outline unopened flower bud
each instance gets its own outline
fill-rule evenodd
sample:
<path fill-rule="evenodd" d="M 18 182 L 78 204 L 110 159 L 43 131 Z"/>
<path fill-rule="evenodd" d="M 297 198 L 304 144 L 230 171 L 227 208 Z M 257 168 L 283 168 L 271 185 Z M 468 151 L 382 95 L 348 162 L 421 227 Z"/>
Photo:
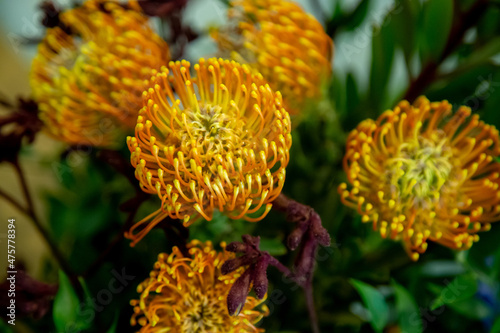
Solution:
<path fill-rule="evenodd" d="M 227 305 L 228 311 L 231 316 L 237 316 L 240 312 L 244 305 L 249 291 L 251 278 L 250 280 L 250 270 L 246 270 L 236 281 L 231 288 L 227 297 Z"/>
<path fill-rule="evenodd" d="M 253 288 L 255 292 L 258 299 L 263 299 L 268 290 L 268 286 L 267 269 L 269 262 L 265 256 L 259 258 L 256 264 L 254 265 L 252 274 Z"/>
<path fill-rule="evenodd" d="M 307 221 L 302 221 L 298 223 L 297 228 L 293 230 L 291 234 L 288 236 L 287 243 L 288 247 L 292 250 L 295 250 L 299 245 L 302 240 L 304 234 L 307 230 L 309 227 L 309 221 L 305 220 Z"/>
<path fill-rule="evenodd" d="M 320 245 L 325 246 L 325 247 L 330 246 L 331 242 L 331 239 L 329 234 L 327 230 L 322 226 L 320 217 L 317 213 L 313 213 L 311 217 L 310 231 L 313 235 L 316 240 Z"/>
<path fill-rule="evenodd" d="M 253 263 L 255 258 L 254 256 L 245 255 L 243 256 L 228 260 L 222 265 L 221 270 L 222 274 L 225 275 L 231 272 L 232 272 L 240 267 L 252 264 Z"/>
<path fill-rule="evenodd" d="M 260 236 L 254 237 L 250 235 L 246 234 L 242 236 L 242 238 L 243 242 L 254 247 L 258 249 L 258 248 L 260 244 Z"/>
<path fill-rule="evenodd" d="M 232 242 L 226 246 L 226 250 L 230 252 L 239 253 L 246 252 L 247 250 L 247 245 L 243 243 L 239 242 Z"/>

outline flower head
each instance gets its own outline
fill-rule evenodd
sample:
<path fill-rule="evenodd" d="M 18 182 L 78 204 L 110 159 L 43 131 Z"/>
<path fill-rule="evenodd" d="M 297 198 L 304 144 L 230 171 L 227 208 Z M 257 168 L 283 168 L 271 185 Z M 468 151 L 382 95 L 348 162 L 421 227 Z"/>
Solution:
<path fill-rule="evenodd" d="M 148 193 L 156 193 L 162 201 L 162 208 L 148 218 L 157 217 L 137 234 L 133 235 L 134 229 L 147 222 L 148 217 L 135 225 L 127 236 L 138 241 L 157 223 L 167 216 L 177 219 L 183 219 L 186 226 L 195 214 L 211 221 L 213 209 L 228 213 L 232 219 L 244 218 L 249 221 L 258 221 L 268 213 L 272 202 L 280 193 L 285 180 L 285 168 L 288 163 L 291 140 L 289 115 L 283 107 L 280 93 L 274 93 L 260 74 L 252 74 L 247 66 L 221 59 L 200 60 L 194 67 L 197 76 L 191 77 L 189 62 L 171 62 L 168 69 L 164 68 L 150 79 L 150 88 L 144 92 L 144 104 L 137 121 L 135 137 L 128 137 L 127 141 L 131 153 L 131 160 L 143 190 Z M 249 215 L 258 212 L 262 207 L 266 207 L 257 217 Z"/>
<path fill-rule="evenodd" d="M 31 83 L 35 100 L 39 103 L 40 115 L 51 135 L 70 144 L 83 144 L 97 146 L 111 146 L 116 144 L 121 132 L 134 127 L 138 111 L 142 105 L 141 95 L 144 88 L 144 80 L 150 77 L 152 69 L 158 69 L 169 60 L 169 51 L 166 44 L 149 26 L 147 17 L 143 15 L 135 2 L 130 2 L 128 6 L 123 6 L 116 2 L 100 0 L 88 0 L 80 7 L 62 13 L 59 18 L 65 30 L 58 26 L 47 30 L 47 34 L 40 44 L 32 66 Z"/>
<path fill-rule="evenodd" d="M 402 239 L 410 256 L 415 261 L 427 248 L 427 241 L 431 240 L 453 249 L 468 249 L 479 237 L 476 232 L 490 230 L 490 223 L 500 219 L 500 164 L 495 160 L 500 153 L 498 130 L 493 126 L 487 125 L 476 115 L 470 116 L 472 110 L 462 105 L 455 114 L 450 115 L 452 107 L 447 101 L 430 103 L 425 97 L 421 97 L 412 105 L 402 100 L 394 110 L 387 111 L 380 116 L 377 121 L 365 120 L 349 135 L 343 164 L 352 188 L 342 183 L 339 189 L 344 204 L 357 209 L 362 216 L 362 222 L 372 222 L 374 230 L 378 230 L 383 238 Z"/>
<path fill-rule="evenodd" d="M 215 251 L 210 242 L 202 243 L 195 240 L 188 245 L 190 257 L 184 257 L 178 248 L 174 247 L 172 254 L 160 254 L 149 277 L 138 286 L 137 290 L 140 294 L 140 299 L 130 301 L 135 310 L 130 323 L 134 326 L 140 324 L 140 333 L 166 332 L 179 333 L 198 332 L 223 333 L 264 332 L 254 326 L 268 313 L 267 307 L 263 304 L 264 300 L 259 300 L 248 296 L 241 312 L 236 316 L 229 316 L 226 304 L 226 298 L 233 284 L 242 273 L 244 268 L 239 269 L 227 275 L 221 275 L 222 263 L 234 256 L 224 249 L 220 252 Z"/>
<path fill-rule="evenodd" d="M 319 97 L 321 93 L 321 83 L 329 77 L 331 73 L 332 42 L 321 25 L 312 15 L 308 14 L 298 5 L 293 2 L 284 0 L 233 0 L 228 15 L 232 26 L 214 32 L 213 36 L 217 41 L 222 54 L 242 63 L 247 63 L 269 81 L 271 88 L 282 93 L 287 106 L 295 115 L 303 107 L 306 100 Z"/>

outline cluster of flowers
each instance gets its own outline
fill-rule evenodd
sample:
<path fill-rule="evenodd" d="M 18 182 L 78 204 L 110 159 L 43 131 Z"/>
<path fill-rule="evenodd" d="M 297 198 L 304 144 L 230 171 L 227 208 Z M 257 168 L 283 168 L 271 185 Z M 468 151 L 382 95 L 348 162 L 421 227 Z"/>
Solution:
<path fill-rule="evenodd" d="M 186 227 L 199 217 L 210 221 L 215 208 L 234 219 L 257 221 L 263 219 L 282 190 L 292 142 L 290 113 L 294 122 L 308 101 L 321 97 L 320 85 L 330 79 L 333 43 L 318 22 L 294 3 L 284 0 L 233 0 L 230 5 L 228 26 L 212 32 L 223 58 L 200 59 L 194 66 L 184 60 L 171 62 L 168 44 L 154 32 L 140 6 L 134 0 L 123 4 L 115 1 L 87 0 L 82 6 L 61 13 L 59 26 L 48 29 L 33 63 L 31 84 L 47 134 L 68 143 L 117 148 L 129 133 L 136 133 L 126 138 L 136 176 L 144 192 L 159 195 L 161 207 L 131 228 L 127 234 L 134 245 L 165 217 L 182 220 Z M 348 137 L 344 166 L 349 183 L 338 186 L 341 200 L 358 211 L 384 237 L 403 240 L 410 257 L 415 260 L 426 250 L 428 239 L 449 247 L 466 250 L 478 239 L 477 232 L 487 230 L 500 216 L 500 165 L 496 159 L 500 153 L 498 131 L 470 114 L 470 109 L 462 106 L 454 115 L 447 101 L 432 103 L 422 97 L 412 105 L 404 100 L 393 110 L 384 112 L 377 121 L 365 120 Z M 140 298 L 131 302 L 135 311 L 130 323 L 140 326 L 140 332 L 259 332 L 255 325 L 268 311 L 259 299 L 249 296 L 234 317 L 230 316 L 224 304 L 230 288 L 242 274 L 241 267 L 223 276 L 221 270 L 224 262 L 234 257 L 221 243 L 222 251 L 216 251 L 212 244 L 194 240 L 188 244 L 188 254 L 174 247 L 171 254 L 160 254 L 151 274 L 138 288 Z"/>

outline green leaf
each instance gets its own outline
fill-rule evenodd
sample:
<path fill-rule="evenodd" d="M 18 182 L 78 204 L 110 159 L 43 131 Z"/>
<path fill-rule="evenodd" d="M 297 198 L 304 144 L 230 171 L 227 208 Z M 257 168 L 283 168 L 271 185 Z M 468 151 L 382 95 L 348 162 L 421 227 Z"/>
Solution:
<path fill-rule="evenodd" d="M 119 316 L 118 311 L 115 315 L 115 318 L 110 328 L 106 333 L 116 333 L 116 331 L 118 323 Z"/>
<path fill-rule="evenodd" d="M 68 277 L 61 271 L 59 271 L 59 289 L 55 297 L 53 307 L 53 319 L 58 332 L 65 332 L 70 329 L 74 331 L 79 331 L 89 328 L 91 323 L 88 321 L 84 321 L 82 317 L 82 313 L 80 305 L 80 301 Z"/>
<path fill-rule="evenodd" d="M 379 31 L 376 30 L 373 32 L 374 36 L 372 42 L 372 59 L 370 77 L 370 98 L 372 103 L 372 107 L 376 109 L 380 108 L 386 94 L 386 89 L 389 79 L 395 52 L 394 43 L 394 33 L 390 25 L 382 25 Z"/>
<path fill-rule="evenodd" d="M 477 50 L 468 58 L 467 63 L 470 65 L 475 65 L 479 63 L 484 62 L 488 60 L 492 57 L 500 53 L 500 37 L 495 37 L 486 44 Z"/>
<path fill-rule="evenodd" d="M 416 38 L 416 22 L 418 13 L 420 9 L 420 3 L 417 1 L 398 0 L 397 5 L 393 11 L 391 17 L 392 19 L 391 24 L 394 31 L 395 39 L 397 45 L 402 48 L 404 55 L 409 63 L 414 52 L 416 44 L 415 42 Z"/>
<path fill-rule="evenodd" d="M 467 251 L 467 261 L 475 270 L 480 271 L 488 276 L 493 281 L 498 280 L 500 273 L 500 245 L 497 240 L 500 239 L 500 225 L 493 224 L 491 230 L 486 233 L 482 233 L 480 242 L 475 243 L 469 251 Z M 500 162 L 500 159 L 496 158 L 497 162 Z M 493 259 L 493 266 L 492 264 L 491 259 Z"/>
<path fill-rule="evenodd" d="M 369 6 L 371 1 L 369 0 L 361 0 L 361 1 L 357 7 L 348 15 L 349 18 L 345 24 L 344 27 L 350 30 L 352 30 L 358 27 L 365 19 L 368 13 Z"/>
<path fill-rule="evenodd" d="M 287 249 L 286 247 L 281 240 L 274 238 L 276 239 L 270 239 L 262 238 L 260 242 L 260 248 L 262 251 L 266 251 L 270 254 L 274 256 L 278 256 L 283 255 L 287 253 Z"/>
<path fill-rule="evenodd" d="M 449 304 L 448 306 L 456 312 L 463 316 L 476 320 L 483 320 L 493 315 L 492 309 L 483 301 L 477 298 L 473 298 L 465 300 Z"/>
<path fill-rule="evenodd" d="M 352 73 L 348 73 L 346 79 L 346 108 L 347 114 L 352 114 L 355 110 L 359 104 L 360 101 L 359 94 L 356 82 L 354 77 Z"/>
<path fill-rule="evenodd" d="M 396 307 L 398 315 L 398 320 L 401 332 L 412 333 L 419 333 L 423 332 L 423 325 L 419 310 L 416 302 L 413 296 L 402 286 L 397 283 L 393 279 L 392 284 L 394 289 L 396 301 Z"/>
<path fill-rule="evenodd" d="M 6 320 L 0 320 L 0 332 L 5 333 L 15 333 L 12 328 L 12 327 L 16 327 L 15 326 L 8 324 L 7 321 L 11 319 L 9 318 L 4 319 Z"/>
<path fill-rule="evenodd" d="M 498 317 L 494 323 L 490 332 L 491 333 L 500 333 L 500 317 Z"/>
<path fill-rule="evenodd" d="M 375 331 L 382 332 L 388 321 L 389 317 L 389 309 L 384 297 L 377 289 L 361 281 L 354 279 L 350 279 L 350 282 L 358 292 L 361 296 L 364 303 L 371 315 L 371 320 L 370 322 Z"/>
<path fill-rule="evenodd" d="M 422 58 L 424 61 L 429 59 L 437 61 L 441 56 L 448 39 L 452 27 L 454 8 L 454 0 L 430 0 L 425 3 L 423 8 L 422 49 Z"/>
<path fill-rule="evenodd" d="M 470 273 L 468 274 L 461 275 L 451 281 L 452 282 L 447 283 L 446 287 L 441 290 L 438 297 L 432 304 L 430 308 L 432 311 L 443 305 L 448 305 L 469 299 L 476 293 L 478 286 L 477 280 L 474 274 Z"/>

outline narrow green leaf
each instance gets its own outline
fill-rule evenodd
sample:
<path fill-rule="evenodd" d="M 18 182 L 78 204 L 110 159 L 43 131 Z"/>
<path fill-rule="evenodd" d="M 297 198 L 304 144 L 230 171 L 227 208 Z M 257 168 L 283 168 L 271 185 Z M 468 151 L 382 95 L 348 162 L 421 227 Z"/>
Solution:
<path fill-rule="evenodd" d="M 371 315 L 371 320 L 370 322 L 375 331 L 382 332 L 387 323 L 389 316 L 389 309 L 384 297 L 377 289 L 361 281 L 354 279 L 350 279 L 350 282 L 359 293 L 364 303 Z"/>
<path fill-rule="evenodd" d="M 118 323 L 119 316 L 118 311 L 115 315 L 114 321 L 113 322 L 110 328 L 106 333 L 116 333 L 116 331 Z"/>
<path fill-rule="evenodd" d="M 383 25 L 379 30 L 375 29 L 372 41 L 372 59 L 370 77 L 370 97 L 372 105 L 375 109 L 379 108 L 386 94 L 386 90 L 389 79 L 395 52 L 394 43 L 394 33 L 390 25 Z"/>
<path fill-rule="evenodd" d="M 437 60 L 441 57 L 443 51 L 450 33 L 453 21 L 454 4 L 454 0 L 430 0 L 425 3 L 423 11 L 422 44 L 422 57 L 424 61 L 428 59 Z"/>
<path fill-rule="evenodd" d="M 438 297 L 432 304 L 430 308 L 432 310 L 436 309 L 443 305 L 448 305 L 469 299 L 476 293 L 478 286 L 476 277 L 472 273 L 468 273 L 457 277 L 450 282 L 446 284 L 446 287 L 441 290 Z"/>
<path fill-rule="evenodd" d="M 70 282 L 69 278 L 61 271 L 59 271 L 59 289 L 55 297 L 53 307 L 53 319 L 58 332 L 67 332 L 69 329 L 77 331 L 84 330 L 90 326 L 90 322 L 82 320 L 81 315 L 80 301 Z"/>
<path fill-rule="evenodd" d="M 415 50 L 416 42 L 416 26 L 417 16 L 420 9 L 420 3 L 417 1 L 412 1 L 398 0 L 395 8 L 391 13 L 391 24 L 394 31 L 395 40 L 397 45 L 402 48 L 404 55 L 408 62 L 409 62 Z"/>
<path fill-rule="evenodd" d="M 492 316 L 494 311 L 489 307 L 487 303 L 477 298 L 469 298 L 469 299 L 456 302 L 447 305 L 459 314 L 465 317 L 475 320 L 483 320 Z"/>
<path fill-rule="evenodd" d="M 7 318 L 6 320 L 0 320 L 0 332 L 5 333 L 15 333 L 12 329 L 12 327 L 16 327 L 15 326 L 8 324 L 7 321 L 11 319 Z"/>
<path fill-rule="evenodd" d="M 346 22 L 345 27 L 346 28 L 350 30 L 352 30 L 358 27 L 365 19 L 368 13 L 368 10 L 370 6 L 370 0 L 361 0 L 361 1 L 358 5 L 348 16 L 350 19 Z"/>
<path fill-rule="evenodd" d="M 347 114 L 352 114 L 356 108 L 359 104 L 360 101 L 358 89 L 355 79 L 352 73 L 348 73 L 346 79 L 346 108 Z"/>
<path fill-rule="evenodd" d="M 412 333 L 419 333 L 423 332 L 423 325 L 419 310 L 415 300 L 413 296 L 402 286 L 397 283 L 393 279 L 392 284 L 394 288 L 396 302 L 396 307 L 398 315 L 398 320 L 401 332 Z"/>
<path fill-rule="evenodd" d="M 491 39 L 488 43 L 482 46 L 476 50 L 459 66 L 453 71 L 453 75 L 461 75 L 464 73 L 470 72 L 472 70 L 476 67 L 482 65 L 486 63 L 494 56 L 500 53 L 500 37 L 496 37 Z"/>
<path fill-rule="evenodd" d="M 500 333 L 500 317 L 498 317 L 494 323 L 490 332 L 491 333 Z"/>
<path fill-rule="evenodd" d="M 500 53 L 500 37 L 496 37 L 491 40 L 485 45 L 480 48 L 471 55 L 467 61 L 467 63 L 471 63 L 471 64 L 475 65 L 479 63 L 484 62 L 488 60 L 492 57 Z"/>

